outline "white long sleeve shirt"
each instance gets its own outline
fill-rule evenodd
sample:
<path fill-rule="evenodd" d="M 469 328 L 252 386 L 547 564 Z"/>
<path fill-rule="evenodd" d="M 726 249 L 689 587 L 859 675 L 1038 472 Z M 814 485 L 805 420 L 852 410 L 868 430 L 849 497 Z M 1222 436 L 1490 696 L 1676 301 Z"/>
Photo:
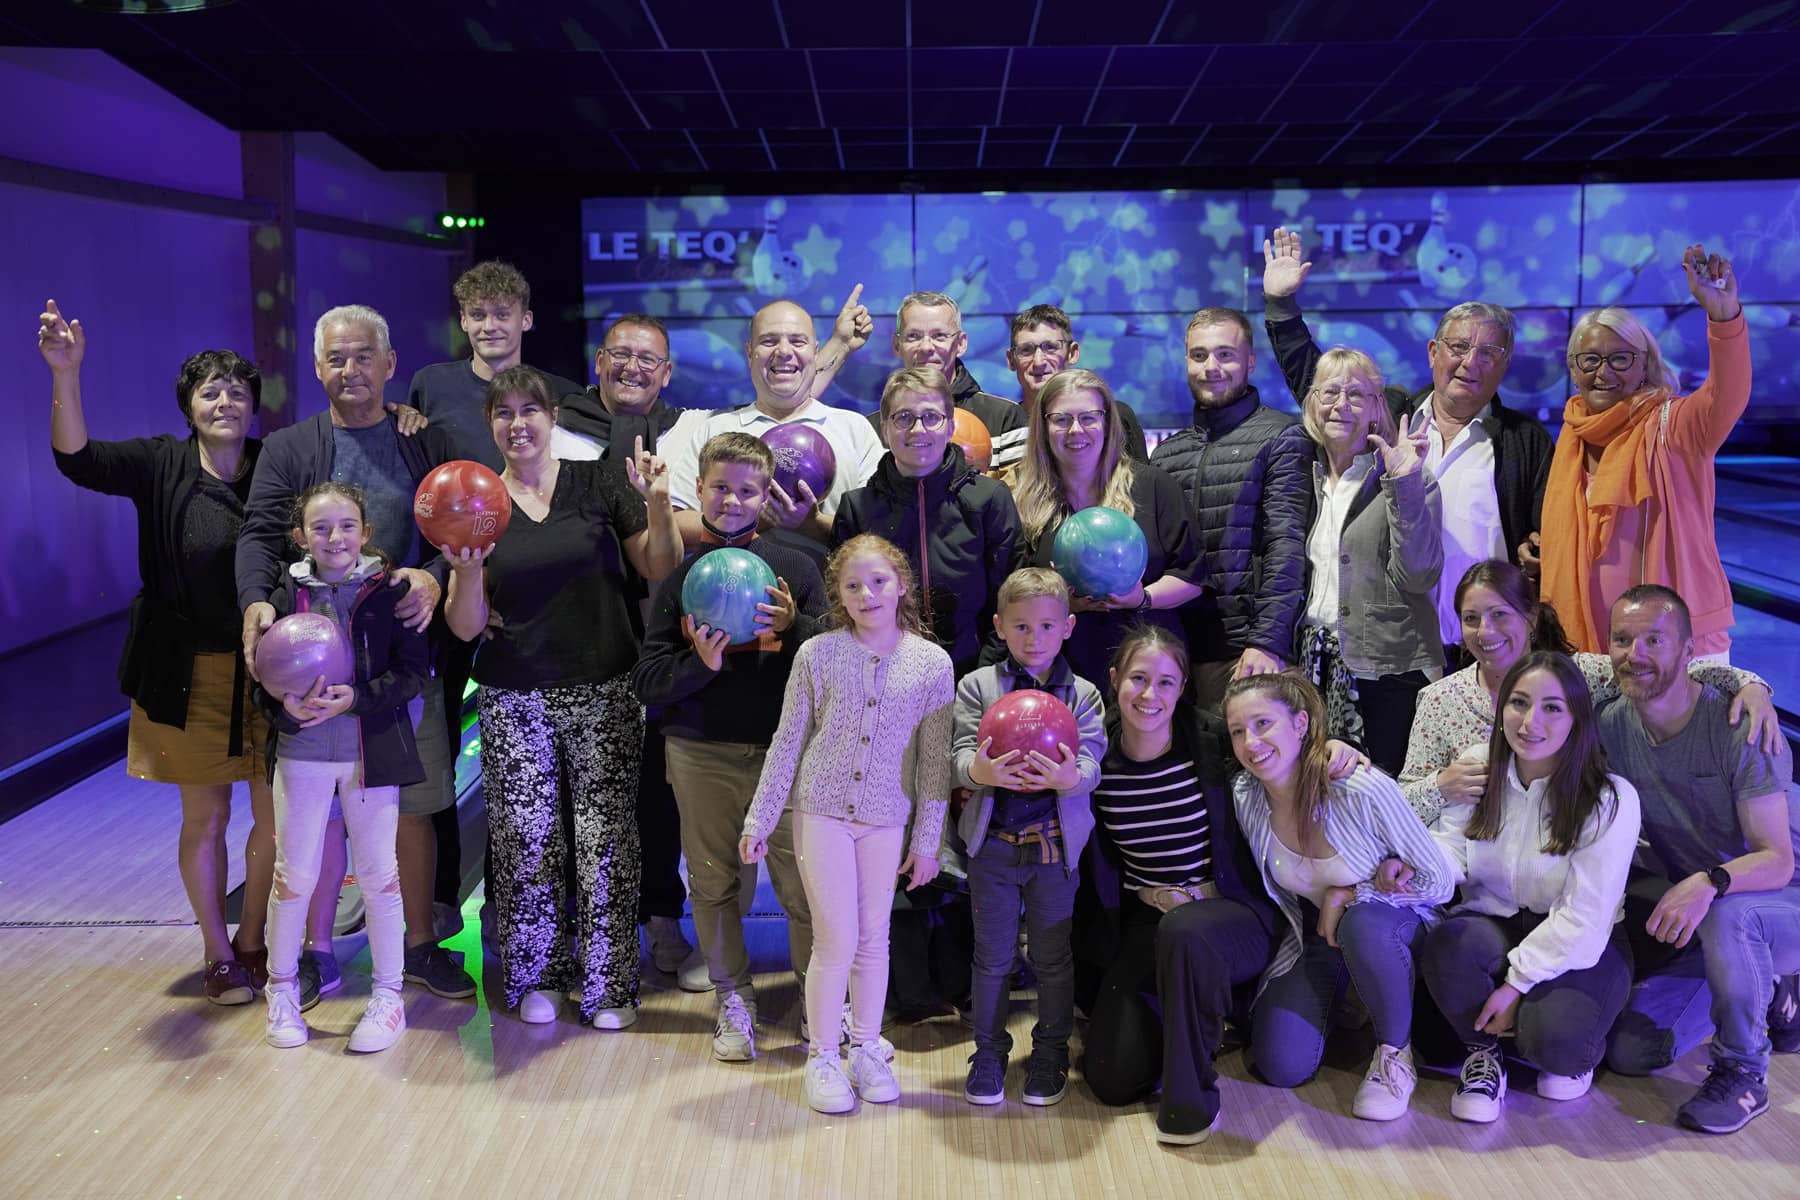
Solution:
<path fill-rule="evenodd" d="M 1463 868 L 1462 899 L 1450 912 L 1509 917 L 1523 910 L 1545 914 L 1545 919 L 1510 952 L 1506 982 L 1521 992 L 1568 971 L 1585 969 L 1596 964 L 1623 912 L 1624 889 L 1641 824 L 1639 798 L 1633 786 L 1620 775 L 1607 776 L 1616 807 L 1603 800 L 1568 855 L 1545 854 L 1547 780 L 1521 785 L 1515 763 L 1506 772 L 1500 833 L 1491 841 L 1469 841 L 1464 832 L 1475 806 L 1462 804 L 1444 809 L 1433 835 L 1453 861 Z"/>

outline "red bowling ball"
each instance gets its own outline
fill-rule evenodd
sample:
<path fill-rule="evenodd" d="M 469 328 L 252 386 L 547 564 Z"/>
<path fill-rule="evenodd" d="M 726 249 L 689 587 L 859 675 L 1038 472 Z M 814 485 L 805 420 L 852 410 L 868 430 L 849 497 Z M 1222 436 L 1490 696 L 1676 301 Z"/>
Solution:
<path fill-rule="evenodd" d="M 306 695 L 321 675 L 327 685 L 348 684 L 354 680 L 352 649 L 336 621 L 321 613 L 303 612 L 278 618 L 263 635 L 257 645 L 254 658 L 258 680 L 272 696 Z"/>
<path fill-rule="evenodd" d="M 510 521 L 512 501 L 500 476 L 479 462 L 459 460 L 440 465 L 422 480 L 415 495 L 414 512 L 419 529 L 432 548 L 448 545 L 456 553 L 468 547 L 479 551 L 490 547 L 503 535 Z"/>
<path fill-rule="evenodd" d="M 1063 758 L 1058 744 L 1067 745 L 1074 753 L 1079 751 L 1079 730 L 1073 714 L 1060 700 L 1045 692 L 1033 689 L 1023 689 L 1008 693 L 987 710 L 978 726 L 977 741 L 993 738 L 987 754 L 998 759 L 1013 749 L 1026 756 L 1034 749 L 1056 763 Z"/>
<path fill-rule="evenodd" d="M 822 500 L 834 482 L 837 468 L 835 451 L 823 433 L 816 427 L 798 422 L 786 422 L 764 431 L 760 436 L 772 451 L 775 461 L 775 481 L 796 503 L 802 498 L 797 486 L 799 480 L 805 480 L 816 499 Z"/>

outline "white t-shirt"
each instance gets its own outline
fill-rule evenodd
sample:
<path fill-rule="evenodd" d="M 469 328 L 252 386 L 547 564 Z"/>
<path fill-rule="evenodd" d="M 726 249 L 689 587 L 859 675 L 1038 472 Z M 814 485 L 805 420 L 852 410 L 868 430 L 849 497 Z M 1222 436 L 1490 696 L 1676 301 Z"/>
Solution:
<path fill-rule="evenodd" d="M 1314 524 L 1308 538 L 1307 549 L 1311 572 L 1310 590 L 1305 615 L 1305 622 L 1335 630 L 1340 627 L 1338 614 L 1340 589 L 1339 550 L 1344 522 L 1373 465 L 1373 453 L 1358 456 L 1336 482 L 1329 480 L 1323 463 L 1315 463 L 1315 495 L 1317 506 Z"/>

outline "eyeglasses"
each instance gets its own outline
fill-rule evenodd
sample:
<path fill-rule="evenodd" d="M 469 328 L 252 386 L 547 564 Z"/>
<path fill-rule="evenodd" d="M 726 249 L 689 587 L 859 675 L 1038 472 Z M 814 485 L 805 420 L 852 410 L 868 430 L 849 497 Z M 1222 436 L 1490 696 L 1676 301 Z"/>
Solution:
<path fill-rule="evenodd" d="M 656 370 L 670 359 L 652 354 L 619 348 L 603 348 L 602 352 L 616 365 L 622 367 L 627 365 L 634 360 L 647 370 Z"/>
<path fill-rule="evenodd" d="M 938 331 L 929 333 L 914 330 L 906 333 L 901 338 L 903 344 L 910 347 L 916 347 L 927 342 L 934 346 L 941 348 L 951 345 L 959 334 L 955 332 Z"/>
<path fill-rule="evenodd" d="M 1085 432 L 1096 432 L 1105 424 L 1107 415 L 1104 410 L 1088 410 L 1078 413 L 1061 412 L 1048 415 L 1045 419 L 1049 428 L 1059 433 L 1066 433 L 1074 426 L 1078 425 Z"/>
<path fill-rule="evenodd" d="M 890 423 L 903 432 L 909 432 L 916 426 L 921 427 L 927 431 L 935 431 L 945 425 L 949 418 L 939 409 L 913 410 L 901 409 L 891 413 L 887 418 Z"/>
<path fill-rule="evenodd" d="M 1504 360 L 1508 355 L 1508 350 L 1502 345 L 1485 343 L 1479 344 L 1464 340 L 1438 342 L 1450 356 L 1458 360 L 1466 360 L 1472 357 L 1481 366 L 1492 366 Z"/>
<path fill-rule="evenodd" d="M 1313 390 L 1324 407 L 1334 407 L 1341 401 L 1348 401 L 1352 408 L 1361 409 L 1372 397 L 1371 393 L 1359 388 L 1346 389 L 1338 385 L 1328 385 Z"/>
<path fill-rule="evenodd" d="M 1032 360 L 1040 354 L 1052 357 L 1057 357 L 1064 353 L 1069 343 L 1061 339 L 1052 339 L 1037 343 L 1025 343 L 1012 345 L 1012 352 L 1019 360 Z"/>
<path fill-rule="evenodd" d="M 1616 373 L 1622 374 L 1633 367 L 1639 356 L 1637 351 L 1619 351 L 1604 355 L 1593 352 L 1582 353 L 1572 356 L 1569 361 L 1574 368 L 1585 374 L 1591 375 L 1597 373 L 1602 363 L 1608 366 Z"/>

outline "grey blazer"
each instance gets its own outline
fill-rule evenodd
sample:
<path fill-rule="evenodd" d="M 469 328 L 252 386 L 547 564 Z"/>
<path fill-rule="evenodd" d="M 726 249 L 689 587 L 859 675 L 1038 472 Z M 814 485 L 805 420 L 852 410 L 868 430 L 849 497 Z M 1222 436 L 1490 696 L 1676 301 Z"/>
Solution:
<path fill-rule="evenodd" d="M 1397 479 L 1384 474 L 1378 455 L 1342 525 L 1338 553 L 1339 604 L 1336 625 L 1343 660 L 1355 677 L 1368 678 L 1443 667 L 1443 651 L 1433 593 L 1442 569 L 1442 514 L 1438 483 L 1426 467 Z"/>

